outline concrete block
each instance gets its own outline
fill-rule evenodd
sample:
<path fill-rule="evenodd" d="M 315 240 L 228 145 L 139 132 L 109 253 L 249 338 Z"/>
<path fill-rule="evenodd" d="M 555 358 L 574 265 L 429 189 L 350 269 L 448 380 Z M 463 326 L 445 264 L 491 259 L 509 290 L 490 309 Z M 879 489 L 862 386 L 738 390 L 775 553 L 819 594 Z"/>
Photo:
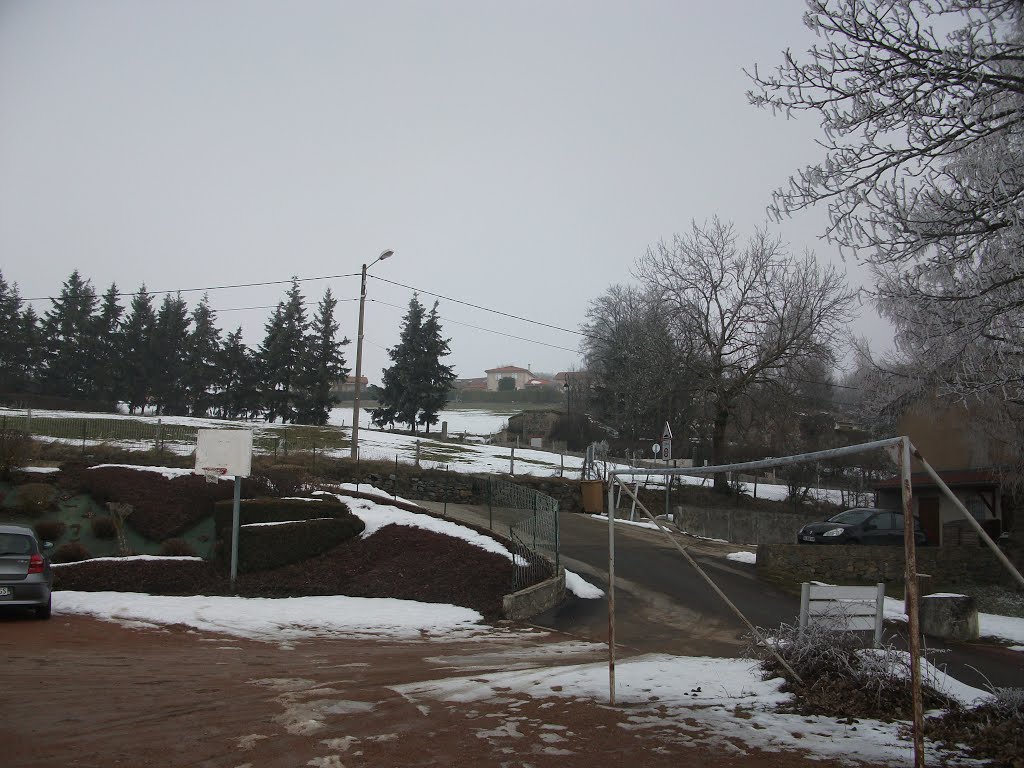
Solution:
<path fill-rule="evenodd" d="M 955 641 L 974 641 L 980 636 L 978 614 L 973 596 L 940 593 L 926 596 L 920 598 L 920 622 L 921 630 L 924 634 Z"/>

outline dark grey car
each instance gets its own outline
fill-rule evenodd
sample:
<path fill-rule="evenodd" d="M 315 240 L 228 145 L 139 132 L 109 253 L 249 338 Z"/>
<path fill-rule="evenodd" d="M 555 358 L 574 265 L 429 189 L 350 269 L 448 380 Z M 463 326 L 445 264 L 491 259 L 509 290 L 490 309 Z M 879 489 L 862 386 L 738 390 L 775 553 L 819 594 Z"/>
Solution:
<path fill-rule="evenodd" d="M 853 508 L 835 515 L 823 522 L 811 523 L 802 527 L 798 533 L 797 542 L 801 544 L 833 544 L 904 545 L 904 516 L 902 511 L 871 508 Z M 915 515 L 915 543 L 920 547 L 929 543 Z"/>
<path fill-rule="evenodd" d="M 15 525 L 0 525 L 0 608 L 20 607 L 33 609 L 37 618 L 50 619 L 52 601 L 51 594 L 53 575 L 47 555 L 52 546 L 49 541 L 41 544 L 32 528 Z"/>

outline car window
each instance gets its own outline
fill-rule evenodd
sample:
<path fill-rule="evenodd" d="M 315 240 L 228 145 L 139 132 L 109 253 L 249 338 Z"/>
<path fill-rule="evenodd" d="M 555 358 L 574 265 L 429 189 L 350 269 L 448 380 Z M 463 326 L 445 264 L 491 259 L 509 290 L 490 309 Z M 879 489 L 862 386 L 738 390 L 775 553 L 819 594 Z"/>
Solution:
<path fill-rule="evenodd" d="M 902 527 L 902 516 L 888 511 L 877 514 L 873 522 L 877 530 L 891 530 Z"/>
<path fill-rule="evenodd" d="M 0 534 L 0 555 L 22 555 L 31 554 L 34 549 L 32 540 L 30 537 L 20 534 Z"/>
<path fill-rule="evenodd" d="M 851 509 L 838 514 L 828 519 L 827 522 L 846 523 L 844 524 L 857 525 L 864 521 L 873 514 L 874 510 L 868 509 Z"/>

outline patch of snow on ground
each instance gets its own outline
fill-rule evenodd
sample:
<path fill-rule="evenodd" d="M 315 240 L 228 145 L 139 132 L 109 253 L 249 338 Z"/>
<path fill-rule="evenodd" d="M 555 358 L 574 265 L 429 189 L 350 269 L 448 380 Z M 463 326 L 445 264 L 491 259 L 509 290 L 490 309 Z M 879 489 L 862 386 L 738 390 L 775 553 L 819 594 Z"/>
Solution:
<path fill-rule="evenodd" d="M 355 515 L 364 521 L 366 527 L 360 537 L 367 538 L 388 524 L 395 524 L 419 528 L 461 539 L 486 551 L 501 555 L 512 560 L 514 555 L 503 545 L 495 539 L 452 521 L 439 519 L 428 515 L 420 514 L 360 498 L 338 495 L 337 498 L 348 506 Z M 366 492 L 384 493 L 365 485 L 361 488 Z M 342 488 L 355 490 L 355 486 L 346 484 Z"/>
<path fill-rule="evenodd" d="M 902 724 L 860 720 L 856 729 L 832 719 L 774 712 L 776 705 L 789 701 L 790 695 L 781 691 L 782 679 L 762 680 L 759 665 L 753 660 L 645 655 L 616 662 L 616 701 L 631 707 L 629 729 L 680 729 L 681 735 L 698 730 L 705 732 L 700 740 L 719 740 L 725 749 L 737 740 L 762 750 L 799 749 L 827 758 L 844 759 L 854 754 L 866 762 L 908 765 L 912 760 L 913 744 L 899 734 Z M 497 698 L 511 691 L 540 699 L 551 697 L 582 698 L 607 703 L 609 693 L 607 664 L 594 663 L 518 670 L 440 679 L 392 687 L 397 692 L 411 700 L 424 699 L 463 703 Z"/>
<path fill-rule="evenodd" d="M 583 599 L 596 599 L 604 596 L 604 591 L 588 582 L 577 574 L 569 570 L 565 570 L 565 583 L 566 589 L 577 597 Z"/>
<path fill-rule="evenodd" d="M 89 467 L 89 469 L 112 468 L 120 468 L 133 470 L 159 473 L 164 477 L 168 479 L 194 474 L 193 469 L 126 464 L 100 464 Z M 220 476 L 218 480 L 233 482 L 234 476 Z"/>
<path fill-rule="evenodd" d="M 53 607 L 54 614 L 82 614 L 117 623 L 142 622 L 157 624 L 180 624 L 200 630 L 265 641 L 293 640 L 312 637 L 386 637 L 414 640 L 424 633 L 435 636 L 474 635 L 487 629 L 479 625 L 483 617 L 475 610 L 446 604 L 431 604 L 388 598 L 365 598 L 341 596 L 319 596 L 295 598 L 247 598 L 223 596 L 158 596 L 136 593 L 58 591 L 54 594 Z"/>
<path fill-rule="evenodd" d="M 202 561 L 203 558 L 195 556 L 177 556 L 155 555 L 132 555 L 128 556 L 92 557 L 86 562 L 133 561 L 154 561 L 158 560 L 167 561 Z M 57 568 L 68 566 L 78 565 L 77 561 L 70 563 L 53 563 L 50 567 Z"/>
<path fill-rule="evenodd" d="M 756 552 L 738 551 L 727 554 L 726 559 L 747 564 L 756 564 Z"/>
<path fill-rule="evenodd" d="M 26 466 L 19 468 L 22 473 L 45 474 L 55 473 L 60 471 L 59 467 Z"/>

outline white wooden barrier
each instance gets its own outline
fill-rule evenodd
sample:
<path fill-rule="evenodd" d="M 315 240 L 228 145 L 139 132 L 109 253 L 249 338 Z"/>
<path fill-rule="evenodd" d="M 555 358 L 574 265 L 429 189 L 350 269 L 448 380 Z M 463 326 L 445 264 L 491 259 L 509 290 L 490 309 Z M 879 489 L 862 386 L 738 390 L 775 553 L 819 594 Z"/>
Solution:
<path fill-rule="evenodd" d="M 884 610 L 884 583 L 879 583 L 875 586 L 836 586 L 812 584 L 804 582 L 801 591 L 800 629 L 804 631 L 809 625 L 821 626 L 840 631 L 874 631 L 874 647 L 881 646 Z"/>

